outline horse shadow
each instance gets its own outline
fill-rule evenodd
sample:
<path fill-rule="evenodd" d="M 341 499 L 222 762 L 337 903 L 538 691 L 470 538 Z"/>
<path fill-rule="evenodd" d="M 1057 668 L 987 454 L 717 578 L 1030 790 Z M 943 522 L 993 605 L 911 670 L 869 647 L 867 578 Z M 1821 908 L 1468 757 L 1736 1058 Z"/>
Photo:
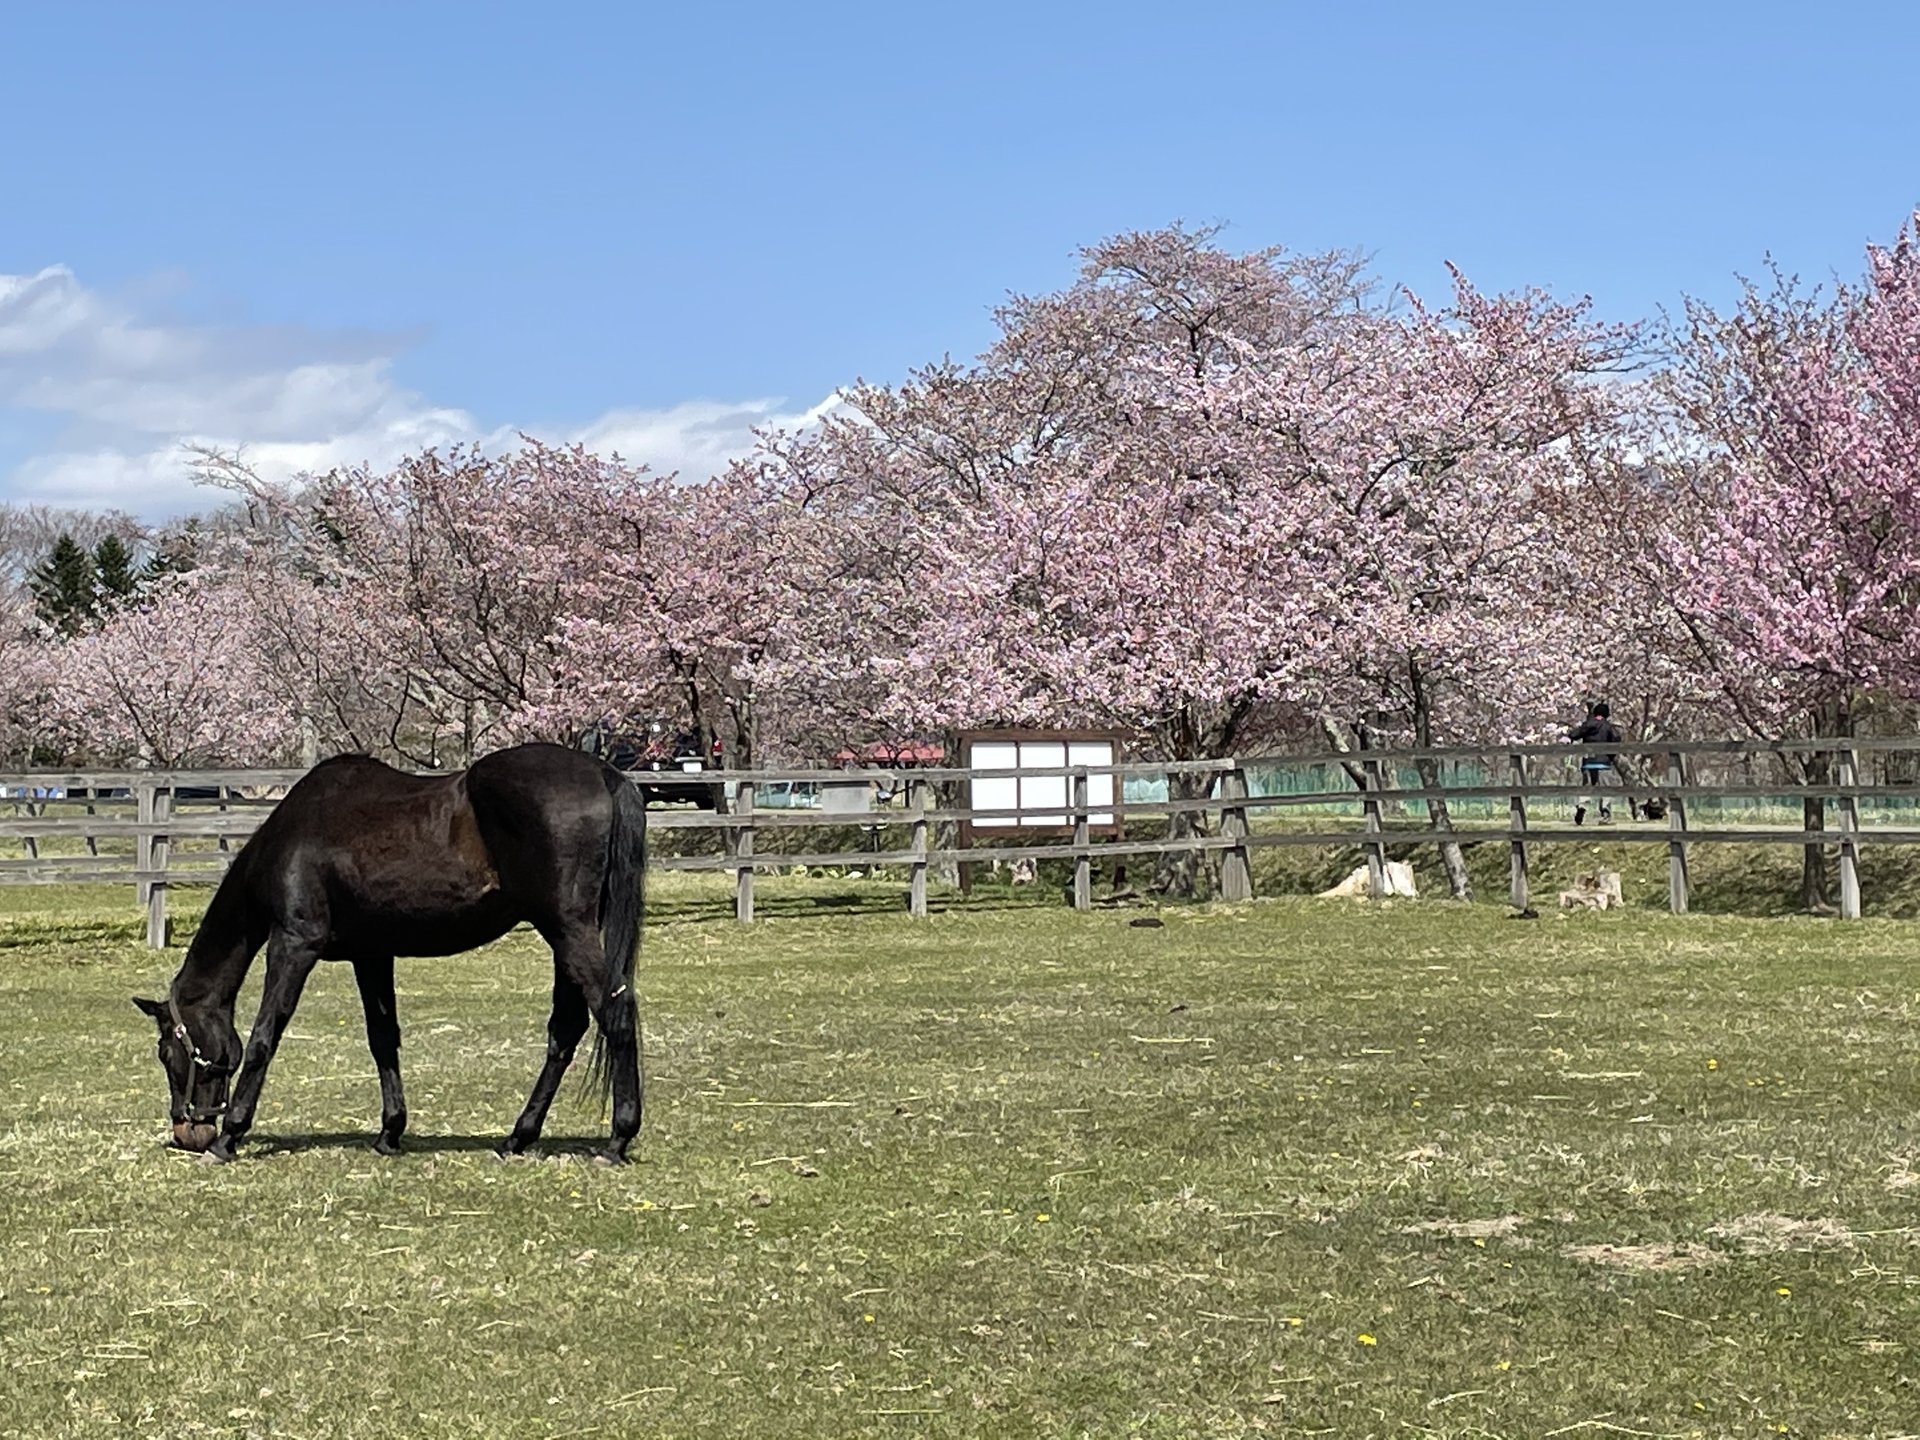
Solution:
<path fill-rule="evenodd" d="M 504 1160 L 590 1159 L 602 1146 L 589 1136 L 547 1136 L 521 1156 L 507 1157 L 500 1154 L 503 1137 L 499 1133 L 479 1134 L 416 1134 L 409 1132 L 402 1142 L 398 1156 L 388 1158 L 450 1154 L 486 1154 Z M 250 1158 L 332 1151 L 362 1151 L 372 1154 L 375 1133 L 364 1130 L 345 1132 L 256 1132 L 248 1138 L 247 1153 Z"/>

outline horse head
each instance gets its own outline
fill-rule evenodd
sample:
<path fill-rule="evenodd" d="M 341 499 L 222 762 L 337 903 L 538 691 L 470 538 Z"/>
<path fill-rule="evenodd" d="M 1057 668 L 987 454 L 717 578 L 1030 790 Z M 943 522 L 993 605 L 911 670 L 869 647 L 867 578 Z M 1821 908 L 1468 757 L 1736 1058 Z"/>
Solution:
<path fill-rule="evenodd" d="M 241 1041 L 230 1017 L 200 1012 L 188 1016 L 171 999 L 162 1001 L 136 997 L 133 1004 L 155 1021 L 158 1032 L 157 1056 L 168 1079 L 169 1109 L 175 1146 L 202 1153 L 214 1143 L 218 1118 L 226 1110 L 230 1083 L 240 1064 Z"/>

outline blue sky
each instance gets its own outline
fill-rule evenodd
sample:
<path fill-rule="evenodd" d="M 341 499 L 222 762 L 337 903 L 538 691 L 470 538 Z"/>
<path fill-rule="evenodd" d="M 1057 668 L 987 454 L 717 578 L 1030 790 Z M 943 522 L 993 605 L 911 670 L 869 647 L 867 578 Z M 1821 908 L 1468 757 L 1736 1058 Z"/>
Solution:
<path fill-rule="evenodd" d="M 97 4 L 9 8 L 0 36 L 0 499 L 118 504 L 153 517 L 205 503 L 183 485 L 182 440 L 244 443 L 267 470 L 393 458 L 415 444 L 501 440 L 517 426 L 695 472 L 740 447 L 756 420 L 798 421 L 852 378 L 890 379 L 945 352 L 972 354 L 991 337 L 990 308 L 1010 290 L 1049 290 L 1071 279 L 1075 248 L 1122 229 L 1223 221 L 1228 245 L 1364 248 L 1383 278 L 1439 295 L 1449 260 L 1488 290 L 1538 283 L 1628 319 L 1694 294 L 1720 301 L 1770 253 L 1810 277 L 1857 273 L 1868 240 L 1891 240 L 1920 199 L 1920 122 L 1906 97 L 1920 53 L 1920 8 L 1705 4 L 1519 5 L 1060 4 L 701 6 L 412 3 L 292 6 Z"/>

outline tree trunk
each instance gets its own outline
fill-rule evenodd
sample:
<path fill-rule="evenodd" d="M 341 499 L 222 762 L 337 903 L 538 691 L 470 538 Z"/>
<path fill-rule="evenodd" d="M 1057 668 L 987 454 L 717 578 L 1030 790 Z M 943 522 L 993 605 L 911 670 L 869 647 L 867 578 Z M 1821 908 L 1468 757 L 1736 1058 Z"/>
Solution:
<path fill-rule="evenodd" d="M 729 769 L 752 770 L 757 752 L 757 720 L 751 695 L 737 698 L 728 698 L 725 703 L 730 712 L 734 727 L 734 741 L 732 753 L 726 762 Z"/>
<path fill-rule="evenodd" d="M 1334 750 L 1344 756 L 1353 750 L 1346 738 L 1331 718 L 1323 715 L 1319 722 L 1323 735 Z M 1368 783 L 1363 766 L 1356 761 L 1343 759 L 1340 764 L 1356 791 L 1365 792 L 1368 788 Z M 1364 749 L 1365 736 L 1364 729 L 1359 732 Z"/>
<path fill-rule="evenodd" d="M 1217 891 L 1214 852 L 1184 850 L 1160 855 L 1153 888 L 1185 898 L 1203 898 Z M 1213 773 L 1179 772 L 1168 776 L 1168 799 L 1174 801 L 1206 799 L 1211 795 L 1217 776 Z M 1206 811 L 1183 811 L 1169 815 L 1168 840 L 1175 841 L 1211 834 Z"/>
<path fill-rule="evenodd" d="M 1814 913 L 1828 913 L 1832 908 L 1827 899 L 1828 876 L 1824 844 L 1810 843 L 1804 846 L 1800 900 L 1803 908 Z M 1824 800 L 1818 797 L 1804 797 L 1803 802 L 1803 826 L 1807 832 L 1824 831 Z M 1805 768 L 1809 784 L 1823 783 L 1826 756 L 1810 757 Z"/>
<path fill-rule="evenodd" d="M 1413 657 L 1409 662 L 1416 748 L 1430 748 L 1433 744 L 1431 701 L 1419 661 Z M 1456 841 L 1446 840 L 1439 844 L 1440 856 L 1452 899 L 1466 901 L 1472 898 L 1471 884 L 1462 849 Z M 1445 798 L 1428 798 L 1427 807 L 1432 826 L 1437 832 L 1450 833 L 1453 827 Z M 1424 789 L 1439 788 L 1440 768 L 1436 760 L 1422 759 L 1415 763 Z"/>
<path fill-rule="evenodd" d="M 477 699 L 470 699 L 462 705 L 462 726 L 459 744 L 460 750 L 457 762 L 460 767 L 467 767 L 474 763 L 487 739 L 490 726 L 490 715 L 485 702 Z"/>
<path fill-rule="evenodd" d="M 1442 841 L 1439 846 L 1440 857 L 1448 882 L 1451 897 L 1457 900 L 1471 900 L 1472 894 L 1471 883 L 1461 846 L 1455 841 Z M 1451 833 L 1452 827 L 1447 801 L 1441 798 L 1431 798 L 1426 802 L 1433 829 Z M 1423 789 L 1438 789 L 1440 778 L 1440 766 L 1437 760 L 1423 759 L 1416 762 Z"/>
<path fill-rule="evenodd" d="M 1811 843 L 1804 847 L 1800 900 L 1804 908 L 1813 913 L 1828 914 L 1836 910 L 1828 898 L 1828 870 L 1825 844 Z M 1812 716 L 1815 737 L 1851 738 L 1854 730 L 1851 696 L 1843 696 L 1817 710 Z M 1808 754 L 1803 761 L 1804 782 L 1811 786 L 1831 784 L 1834 774 L 1833 755 L 1822 751 Z M 1808 832 L 1825 831 L 1825 800 L 1821 797 L 1803 797 L 1803 826 Z"/>
<path fill-rule="evenodd" d="M 1252 703 L 1243 700 L 1216 707 L 1194 707 L 1181 711 L 1161 734 L 1162 753 L 1172 760 L 1216 760 L 1230 756 Z M 1199 898 L 1219 892 L 1219 852 L 1184 851 L 1158 856 L 1152 889 L 1186 898 Z M 1169 774 L 1169 801 L 1210 799 L 1219 777 L 1216 772 Z M 1168 840 L 1194 839 L 1214 833 L 1206 810 L 1195 810 L 1169 815 Z"/>

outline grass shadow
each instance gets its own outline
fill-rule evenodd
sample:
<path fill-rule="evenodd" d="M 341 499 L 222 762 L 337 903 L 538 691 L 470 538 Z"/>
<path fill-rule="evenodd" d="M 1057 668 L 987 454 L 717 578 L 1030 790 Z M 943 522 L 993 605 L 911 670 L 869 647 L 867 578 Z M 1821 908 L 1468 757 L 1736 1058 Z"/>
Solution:
<path fill-rule="evenodd" d="M 376 1132 L 370 1131 L 285 1133 L 259 1132 L 249 1135 L 241 1152 L 242 1157 L 347 1150 L 365 1150 L 371 1153 Z M 460 1134 L 409 1134 L 403 1140 L 397 1160 L 413 1155 L 496 1153 L 506 1136 L 501 1133 L 482 1135 Z M 566 1136 L 544 1137 L 520 1159 L 588 1158 L 606 1145 L 605 1137 Z"/>
<path fill-rule="evenodd" d="M 816 918 L 824 914 L 866 916 L 906 916 L 908 901 L 905 887 L 898 890 L 802 891 L 797 893 L 755 888 L 754 913 L 755 921 Z M 1038 885 L 1026 893 L 977 887 L 971 896 L 954 889 L 929 896 L 929 912 L 997 913 L 1059 907 L 1059 897 L 1043 894 Z M 734 916 L 734 899 L 728 894 L 648 898 L 646 917 L 648 923 L 731 921 Z"/>

